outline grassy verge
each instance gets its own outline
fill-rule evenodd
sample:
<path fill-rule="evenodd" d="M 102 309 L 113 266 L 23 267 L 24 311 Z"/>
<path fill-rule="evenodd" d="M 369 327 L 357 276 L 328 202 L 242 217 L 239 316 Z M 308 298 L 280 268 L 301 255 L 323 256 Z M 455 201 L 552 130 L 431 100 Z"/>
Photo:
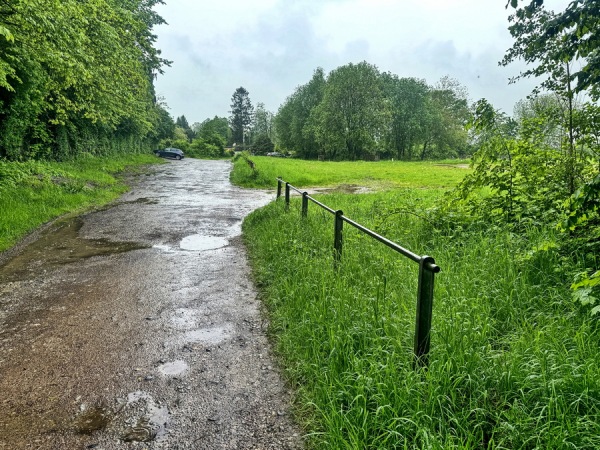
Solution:
<path fill-rule="evenodd" d="M 0 239 L 0 251 L 8 249 L 26 234 L 46 222 L 67 212 L 84 210 L 93 206 L 104 204 L 116 198 L 128 188 L 115 175 L 124 171 L 126 167 L 157 163 L 157 158 L 153 155 L 130 155 L 105 158 L 83 157 L 75 161 L 59 163 L 45 162 L 8 163 L 0 161 Z"/>
<path fill-rule="evenodd" d="M 350 184 L 382 189 L 405 187 L 433 187 L 444 188 L 451 187 L 458 183 L 468 171 L 465 167 L 469 161 L 456 160 L 416 162 L 389 161 L 369 162 L 329 162 L 309 161 L 293 159 L 254 156 L 249 158 L 255 163 L 255 170 L 251 169 L 242 157 L 235 161 L 231 179 L 233 183 L 246 187 L 273 188 L 276 184 L 276 179 L 279 175 L 286 181 L 296 186 L 302 187 Z"/>
<path fill-rule="evenodd" d="M 270 315 L 273 337 L 287 373 L 298 392 L 298 416 L 306 427 L 310 447 L 322 449 L 429 448 L 433 449 L 600 448 L 600 353 L 598 324 L 572 302 L 560 268 L 566 262 L 553 252 L 529 252 L 538 243 L 552 239 L 553 230 L 533 229 L 523 238 L 498 230 L 436 232 L 419 212 L 437 201 L 439 190 L 400 189 L 379 194 L 321 196 L 319 200 L 420 254 L 431 254 L 443 269 L 436 279 L 432 344 L 429 370 L 417 374 L 411 366 L 417 277 L 417 266 L 350 228 L 345 228 L 343 262 L 338 275 L 332 270 L 332 216 L 311 205 L 308 219 L 300 219 L 298 199 L 293 199 L 290 212 L 284 213 L 282 202 L 272 204 L 251 214 L 244 223 L 244 234 L 252 260 L 254 273 Z"/>

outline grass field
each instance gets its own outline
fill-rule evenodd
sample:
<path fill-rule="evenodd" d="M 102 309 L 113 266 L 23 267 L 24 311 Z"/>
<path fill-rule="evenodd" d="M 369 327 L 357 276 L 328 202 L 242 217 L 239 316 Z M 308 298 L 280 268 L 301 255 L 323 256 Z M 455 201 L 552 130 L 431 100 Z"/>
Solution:
<path fill-rule="evenodd" d="M 44 223 L 65 213 L 84 210 L 96 205 L 104 204 L 114 199 L 126 190 L 126 186 L 115 176 L 129 166 L 139 166 L 158 162 L 154 155 L 131 155 L 107 158 L 83 157 L 75 161 L 59 163 L 33 161 L 24 163 L 10 162 L 0 162 L 0 242 L 0 251 L 7 250 L 26 234 Z"/>
<path fill-rule="evenodd" d="M 461 180 L 468 171 L 468 161 L 458 160 L 415 162 L 382 161 L 374 162 L 329 162 L 309 161 L 294 159 L 253 156 L 249 158 L 257 165 L 254 173 L 242 158 L 235 161 L 236 169 L 232 174 L 232 182 L 245 187 L 273 187 L 276 183 L 276 178 L 280 176 L 286 181 L 293 185 L 302 187 L 338 185 L 342 184 L 363 186 L 376 189 L 386 189 L 402 187 L 431 187 L 444 188 L 451 187 Z"/>
<path fill-rule="evenodd" d="M 344 233 L 344 253 L 339 273 L 333 272 L 333 218 L 311 204 L 308 219 L 301 219 L 299 199 L 292 199 L 290 211 L 286 213 L 281 200 L 251 214 L 244 223 L 244 234 L 253 266 L 253 272 L 270 317 L 272 337 L 288 378 L 297 391 L 297 416 L 305 428 L 310 449 L 600 449 L 600 353 L 598 323 L 571 300 L 564 268 L 571 263 L 556 253 L 530 251 L 539 243 L 553 240 L 554 230 L 531 229 L 526 235 L 518 236 L 499 229 L 462 230 L 458 227 L 441 229 L 428 222 L 426 210 L 440 199 L 443 189 L 423 189 L 422 175 L 430 166 L 409 168 L 416 180 L 405 179 L 411 187 L 364 195 L 335 194 L 318 196 L 319 200 L 417 253 L 432 255 L 443 270 L 436 278 L 430 363 L 427 371 L 414 372 L 412 355 L 417 275 L 417 265 L 347 227 Z M 294 170 L 307 170 L 297 161 L 275 162 L 275 169 L 265 169 L 263 159 L 256 159 L 259 169 L 293 177 Z M 333 183 L 334 175 L 305 174 L 294 183 L 315 185 Z M 364 164 L 358 163 L 354 179 L 360 179 Z M 352 172 L 352 163 L 347 163 L 339 172 Z M 381 186 L 393 186 L 382 179 Z M 334 164 L 327 173 L 336 173 Z"/>

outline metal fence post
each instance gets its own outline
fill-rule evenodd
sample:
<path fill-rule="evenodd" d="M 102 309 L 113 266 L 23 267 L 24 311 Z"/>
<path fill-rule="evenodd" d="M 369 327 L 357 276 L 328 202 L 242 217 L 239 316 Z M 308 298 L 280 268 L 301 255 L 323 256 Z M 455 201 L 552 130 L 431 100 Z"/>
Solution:
<path fill-rule="evenodd" d="M 290 202 L 290 185 L 287 181 L 285 184 L 285 204 L 286 212 L 289 208 Z"/>
<path fill-rule="evenodd" d="M 334 269 L 337 270 L 342 256 L 343 236 L 343 211 L 338 209 L 335 213 L 334 230 Z"/>
<path fill-rule="evenodd" d="M 308 202 L 309 204 L 308 198 L 308 194 L 307 192 L 303 192 L 302 195 L 302 216 L 303 218 L 307 217 L 308 209 Z"/>
<path fill-rule="evenodd" d="M 430 347 L 430 335 L 432 319 L 433 294 L 434 288 L 434 278 L 435 272 L 430 268 L 435 262 L 433 258 L 428 256 L 422 256 L 419 265 L 419 270 L 416 317 L 414 346 L 415 360 L 416 367 L 425 367 L 428 363 L 428 355 Z"/>
<path fill-rule="evenodd" d="M 279 178 L 277 178 L 277 197 L 275 198 L 279 199 L 281 196 L 281 188 L 282 180 L 279 176 Z"/>

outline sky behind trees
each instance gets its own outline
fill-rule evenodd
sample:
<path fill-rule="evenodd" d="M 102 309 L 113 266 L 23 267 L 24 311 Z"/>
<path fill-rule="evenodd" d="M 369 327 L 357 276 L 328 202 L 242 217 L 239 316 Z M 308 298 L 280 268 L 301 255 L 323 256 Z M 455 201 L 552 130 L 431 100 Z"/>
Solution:
<path fill-rule="evenodd" d="M 174 62 L 156 82 L 157 93 L 165 98 L 172 116 L 186 115 L 190 123 L 200 122 L 209 117 L 229 115 L 231 96 L 237 87 L 244 86 L 248 90 L 253 103 L 263 102 L 266 108 L 274 112 L 296 86 L 308 82 L 317 67 L 322 67 L 326 74 L 337 67 L 350 62 L 357 63 L 364 60 L 375 65 L 383 72 L 389 71 L 401 77 L 418 77 L 433 85 L 444 75 L 455 78 L 467 87 L 472 102 L 484 96 L 495 106 L 511 114 L 515 103 L 529 94 L 536 81 L 522 81 L 515 85 L 508 85 L 508 79 L 524 67 L 514 64 L 506 68 L 497 65 L 512 42 L 508 30 L 508 16 L 513 10 L 505 8 L 506 0 L 421 0 L 417 2 L 401 2 L 394 0 L 223 0 L 217 2 L 197 2 L 193 0 L 166 0 L 167 4 L 155 8 L 168 23 L 157 28 L 158 44 L 165 58 Z M 546 7 L 558 11 L 567 6 L 568 0 L 545 0 Z"/>

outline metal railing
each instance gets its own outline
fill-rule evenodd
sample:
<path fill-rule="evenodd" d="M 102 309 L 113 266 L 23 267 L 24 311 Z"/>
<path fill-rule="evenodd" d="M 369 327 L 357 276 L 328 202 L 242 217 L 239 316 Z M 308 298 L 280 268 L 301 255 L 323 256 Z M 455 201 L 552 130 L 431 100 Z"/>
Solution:
<path fill-rule="evenodd" d="M 344 215 L 342 210 L 335 210 L 309 196 L 307 192 L 298 189 L 279 177 L 277 181 L 277 200 L 282 196 L 282 186 L 285 185 L 285 209 L 289 211 L 290 194 L 292 190 L 302 195 L 302 206 L 301 213 L 303 218 L 307 216 L 309 201 L 334 215 L 334 241 L 333 245 L 334 255 L 334 269 L 337 270 L 341 261 L 343 245 L 343 225 L 346 223 L 378 241 L 407 258 L 417 263 L 419 267 L 414 345 L 415 365 L 419 367 L 427 366 L 428 356 L 430 348 L 430 333 L 431 329 L 434 285 L 435 274 L 440 272 L 440 267 L 435 264 L 434 258 L 426 255 L 420 256 L 410 251 L 354 221 Z"/>

